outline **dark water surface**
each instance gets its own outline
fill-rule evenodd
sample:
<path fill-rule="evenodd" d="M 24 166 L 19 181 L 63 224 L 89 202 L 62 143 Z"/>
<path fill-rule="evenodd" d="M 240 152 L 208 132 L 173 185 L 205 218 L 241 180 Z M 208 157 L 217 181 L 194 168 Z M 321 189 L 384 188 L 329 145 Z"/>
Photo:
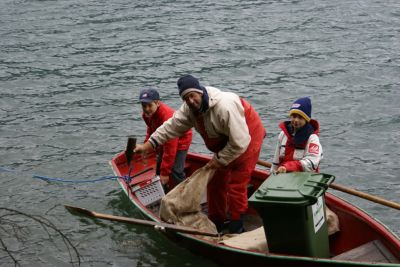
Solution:
<path fill-rule="evenodd" d="M 271 160 L 278 132 L 278 122 L 285 119 L 291 102 L 301 96 L 311 96 L 313 103 L 313 117 L 320 121 L 322 142 L 325 156 L 321 171 L 334 174 L 338 183 L 395 201 L 400 202 L 399 160 L 400 152 L 400 2 L 396 0 L 282 1 L 137 1 L 3 0 L 0 5 L 0 166 L 20 172 L 0 172 L 1 183 L 0 206 L 46 217 L 65 233 L 76 246 L 82 257 L 82 266 L 214 266 L 211 262 L 176 246 L 151 229 L 73 216 L 57 205 L 68 203 L 111 214 L 140 217 L 139 213 L 133 209 L 116 183 L 112 181 L 84 184 L 49 183 L 32 178 L 32 173 L 68 179 L 92 179 L 112 174 L 108 161 L 114 154 L 124 149 L 127 135 L 134 134 L 142 138 L 145 132 L 137 100 L 139 88 L 149 85 L 159 86 L 164 101 L 176 108 L 180 105 L 175 82 L 181 74 L 191 73 L 199 78 L 204 84 L 235 92 L 247 98 L 261 115 L 268 134 L 263 146 L 262 159 Z M 17 257 L 22 266 L 70 266 L 68 253 L 60 240 L 57 247 L 51 245 L 44 231 L 36 226 L 22 245 L 2 235 L 10 249 L 24 251 Z M 398 211 L 360 199 L 332 191 L 364 209 L 399 234 L 400 217 Z M 190 150 L 208 153 L 197 134 Z M 0 266 L 14 265 L 8 258 L 0 258 Z"/>

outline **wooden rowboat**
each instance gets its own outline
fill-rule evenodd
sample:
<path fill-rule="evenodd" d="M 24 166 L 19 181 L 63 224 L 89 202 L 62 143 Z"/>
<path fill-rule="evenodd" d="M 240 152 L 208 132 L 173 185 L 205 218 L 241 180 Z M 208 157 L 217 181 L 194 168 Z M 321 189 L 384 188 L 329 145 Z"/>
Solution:
<path fill-rule="evenodd" d="M 336 233 L 329 237 L 330 258 L 322 258 L 277 254 L 266 251 L 258 251 L 239 248 L 210 241 L 202 236 L 183 233 L 167 229 L 164 233 L 168 238 L 191 251 L 196 255 L 201 255 L 214 261 L 221 266 L 243 266 L 247 264 L 254 266 L 375 266 L 400 266 L 400 239 L 384 225 L 363 211 L 342 199 L 327 192 L 325 198 L 327 206 L 338 215 L 340 223 L 340 232 Z M 128 167 L 125 153 L 122 152 L 114 157 L 110 162 L 115 175 L 122 177 L 127 176 L 130 171 L 131 181 L 123 178 L 117 179 L 120 185 L 132 203 L 149 219 L 155 222 L 162 222 L 158 216 L 159 204 L 144 205 L 136 193 L 138 189 L 149 183 L 155 175 L 156 160 L 154 154 L 149 154 L 145 157 L 134 155 Z M 185 169 L 187 176 L 191 175 L 194 171 L 203 166 L 209 161 L 210 156 L 192 153 L 188 153 Z M 255 169 L 252 175 L 251 186 L 256 190 L 270 174 L 266 170 Z M 262 226 L 262 220 L 254 220 L 254 215 L 258 216 L 254 209 L 249 208 L 249 216 L 244 218 L 245 230 Z M 253 218 L 248 220 L 246 218 Z"/>

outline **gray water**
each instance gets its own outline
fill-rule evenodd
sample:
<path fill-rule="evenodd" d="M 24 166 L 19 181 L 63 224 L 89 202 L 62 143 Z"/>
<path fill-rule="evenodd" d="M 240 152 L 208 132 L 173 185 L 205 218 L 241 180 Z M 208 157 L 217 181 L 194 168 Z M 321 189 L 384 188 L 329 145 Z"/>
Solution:
<path fill-rule="evenodd" d="M 313 117 L 321 123 L 321 139 L 325 157 L 320 171 L 335 174 L 337 183 L 394 201 L 400 202 L 399 164 L 400 112 L 400 3 L 396 0 L 242 1 L 236 0 L 204 1 L 52 0 L 2 0 L 0 4 L 0 167 L 16 170 L 12 172 L 0 172 L 1 183 L 0 206 L 46 217 L 69 238 L 79 251 L 83 266 L 214 266 L 211 262 L 176 246 L 152 229 L 72 216 L 60 204 L 72 204 L 111 214 L 141 218 L 114 181 L 80 184 L 49 183 L 31 178 L 33 174 L 70 179 L 92 179 L 112 174 L 108 162 L 112 156 L 124 149 L 127 136 L 133 134 L 142 139 L 146 128 L 140 117 L 140 107 L 137 103 L 138 91 L 149 84 L 159 87 L 163 100 L 176 109 L 182 103 L 177 94 L 176 81 L 181 74 L 192 73 L 204 84 L 235 92 L 249 100 L 260 114 L 268 133 L 263 146 L 261 159 L 271 161 L 277 137 L 279 122 L 286 119 L 291 102 L 299 97 L 310 96 L 313 103 Z M 22 266 L 70 266 L 68 253 L 62 242 L 55 237 L 55 247 L 44 230 L 28 220 L 19 220 L 19 224 L 30 228 L 25 241 L 19 242 L 0 230 L 1 238 L 9 248 L 19 252 L 14 255 Z M 398 211 L 354 197 L 330 190 L 360 207 L 385 224 L 396 233 L 400 233 L 400 219 Z M 209 153 L 197 134 L 190 151 Z M 0 266 L 14 266 L 12 261 L 1 249 Z"/>

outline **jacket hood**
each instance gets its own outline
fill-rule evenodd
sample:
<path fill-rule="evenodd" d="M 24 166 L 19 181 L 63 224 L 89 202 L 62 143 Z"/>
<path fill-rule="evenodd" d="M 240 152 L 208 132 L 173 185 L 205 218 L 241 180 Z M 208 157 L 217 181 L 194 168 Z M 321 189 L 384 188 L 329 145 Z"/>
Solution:
<path fill-rule="evenodd" d="M 209 86 L 206 86 L 205 88 L 207 91 L 209 98 L 209 108 L 211 108 L 217 104 L 221 99 L 221 97 L 222 91 L 217 88 Z"/>
<path fill-rule="evenodd" d="M 315 134 L 319 136 L 320 129 L 319 122 L 317 120 L 311 119 L 309 123 L 314 129 L 313 134 Z M 284 132 L 286 136 L 291 136 L 287 129 L 286 125 L 290 124 L 290 121 L 284 121 L 279 124 L 280 129 Z"/>
<path fill-rule="evenodd" d="M 315 120 L 310 120 L 310 122 L 306 124 L 306 125 L 293 135 L 293 133 L 289 132 L 291 128 L 290 121 L 286 121 L 282 122 L 279 126 L 282 130 L 290 143 L 294 143 L 297 147 L 302 147 L 306 145 L 308 138 L 309 140 L 310 135 L 315 134 L 319 136 L 319 123 Z"/>

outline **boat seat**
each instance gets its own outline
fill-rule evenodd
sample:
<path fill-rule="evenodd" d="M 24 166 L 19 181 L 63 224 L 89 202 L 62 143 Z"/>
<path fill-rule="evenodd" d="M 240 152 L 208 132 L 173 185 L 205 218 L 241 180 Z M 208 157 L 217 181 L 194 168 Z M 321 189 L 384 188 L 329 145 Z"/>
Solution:
<path fill-rule="evenodd" d="M 262 252 L 268 252 L 268 246 L 263 227 L 259 227 L 259 228 L 246 232 L 240 234 L 230 235 L 225 235 L 223 240 L 218 243 L 227 245 L 233 247 L 242 249 L 247 250 Z"/>
<path fill-rule="evenodd" d="M 397 263 L 399 262 L 387 248 L 383 245 L 381 241 L 377 240 L 372 241 L 364 244 L 360 246 L 348 251 L 338 255 L 331 259 L 338 260 L 346 260 L 366 262 L 370 262 L 393 263 Z"/>

